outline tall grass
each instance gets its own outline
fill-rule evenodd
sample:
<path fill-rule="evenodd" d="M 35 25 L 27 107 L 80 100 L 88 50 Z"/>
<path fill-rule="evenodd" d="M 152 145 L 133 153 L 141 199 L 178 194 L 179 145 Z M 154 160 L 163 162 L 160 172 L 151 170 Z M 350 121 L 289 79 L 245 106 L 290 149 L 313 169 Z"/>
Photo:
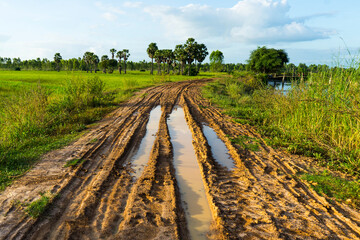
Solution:
<path fill-rule="evenodd" d="M 105 83 L 97 76 L 87 78 L 78 76 L 74 76 L 69 78 L 65 85 L 63 94 L 56 93 L 40 85 L 24 90 L 17 94 L 4 99 L 0 115 L 0 190 L 10 183 L 12 179 L 30 168 L 33 163 L 40 155 L 69 141 L 75 133 L 85 128 L 86 124 L 90 123 L 101 118 L 103 114 L 111 109 L 112 96 L 104 92 Z"/>
<path fill-rule="evenodd" d="M 257 126 L 264 135 L 269 137 L 268 141 L 273 145 L 285 147 L 291 152 L 303 154 L 317 158 L 327 165 L 360 177 L 360 68 L 334 68 L 330 70 L 311 74 L 308 80 L 298 83 L 293 83 L 293 87 L 286 95 L 269 87 L 264 88 L 250 85 L 243 77 L 224 80 L 208 85 L 204 90 L 204 95 L 223 107 L 229 115 L 234 116 L 237 121 Z"/>
<path fill-rule="evenodd" d="M 328 71 L 316 73 L 311 75 L 307 82 L 303 82 L 289 92 L 289 96 L 280 101 L 275 101 L 274 106 L 282 109 L 276 119 L 277 126 L 285 132 L 291 133 L 292 139 L 302 135 L 319 145 L 322 149 L 326 150 L 328 157 L 328 163 L 332 165 L 338 165 L 348 172 L 353 172 L 360 173 L 360 106 L 359 102 L 360 96 L 360 73 L 359 69 L 351 68 L 352 69 L 336 68 Z"/>
<path fill-rule="evenodd" d="M 10 184 L 12 180 L 24 174 L 39 158 L 42 154 L 65 145 L 80 135 L 82 130 L 86 129 L 87 125 L 101 119 L 105 114 L 115 108 L 119 102 L 126 100 L 132 96 L 135 91 L 142 88 L 170 81 L 177 81 L 200 78 L 213 77 L 213 74 L 204 74 L 194 77 L 175 75 L 151 75 L 147 73 L 133 71 L 121 75 L 117 73 L 109 74 L 97 73 L 89 74 L 78 72 L 21 71 L 0 71 L 0 176 L 0 191 Z"/>

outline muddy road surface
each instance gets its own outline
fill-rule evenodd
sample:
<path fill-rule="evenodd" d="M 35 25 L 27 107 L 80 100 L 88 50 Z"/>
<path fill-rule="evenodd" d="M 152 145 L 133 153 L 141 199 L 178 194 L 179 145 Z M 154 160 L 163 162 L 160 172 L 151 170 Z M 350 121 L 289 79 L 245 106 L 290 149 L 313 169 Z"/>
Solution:
<path fill-rule="evenodd" d="M 346 205 L 329 200 L 319 195 L 297 177 L 297 172 L 305 172 L 312 168 L 312 160 L 276 151 L 269 147 L 253 129 L 233 122 L 201 97 L 199 88 L 209 80 L 192 81 L 173 83 L 146 89 L 124 104 L 71 145 L 49 153 L 29 172 L 0 194 L 0 239 L 285 239 L 360 239 L 360 214 Z M 24 212 L 29 204 L 41 198 L 40 192 L 52 198 L 44 212 L 36 219 L 30 217 Z M 78 161 L 77 166 L 63 167 L 69 161 Z M 229 139 L 243 139 L 249 147 L 239 142 Z"/>

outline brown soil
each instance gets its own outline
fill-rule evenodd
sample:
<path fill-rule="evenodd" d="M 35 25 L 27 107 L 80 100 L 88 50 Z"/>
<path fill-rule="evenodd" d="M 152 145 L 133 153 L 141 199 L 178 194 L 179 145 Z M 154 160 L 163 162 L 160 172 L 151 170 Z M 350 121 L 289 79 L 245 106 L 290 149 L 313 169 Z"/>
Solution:
<path fill-rule="evenodd" d="M 296 177 L 298 171 L 306 172 L 313 167 L 311 159 L 293 156 L 277 151 L 266 145 L 259 135 L 250 127 L 234 123 L 206 101 L 200 97 L 199 86 L 210 80 L 198 80 L 168 84 L 146 89 L 136 97 L 123 105 L 74 143 L 65 148 L 46 154 L 36 167 L 0 194 L 0 239 L 189 239 L 189 233 L 178 187 L 173 162 L 173 150 L 166 120 L 175 105 L 181 105 L 185 112 L 187 122 L 193 135 L 193 144 L 198 160 L 213 217 L 213 223 L 209 235 L 209 239 L 360 239 L 360 213 L 343 204 L 330 201 L 314 192 L 308 185 Z M 138 179 L 134 179 L 129 159 L 145 134 L 150 111 L 157 105 L 161 105 L 162 113 L 159 128 L 149 161 Z M 226 145 L 236 164 L 235 171 L 230 171 L 214 161 L 210 148 L 202 131 L 202 124 L 206 124 L 213 128 Z M 48 192 L 57 196 L 39 218 L 33 219 L 24 213 L 24 206 L 40 197 L 39 192 Z M 236 137 L 242 135 L 257 139 L 260 143 L 260 150 L 255 152 L 245 150 L 229 141 L 229 137 Z M 64 167 L 65 163 L 72 159 L 82 159 L 81 163 L 75 168 Z"/>

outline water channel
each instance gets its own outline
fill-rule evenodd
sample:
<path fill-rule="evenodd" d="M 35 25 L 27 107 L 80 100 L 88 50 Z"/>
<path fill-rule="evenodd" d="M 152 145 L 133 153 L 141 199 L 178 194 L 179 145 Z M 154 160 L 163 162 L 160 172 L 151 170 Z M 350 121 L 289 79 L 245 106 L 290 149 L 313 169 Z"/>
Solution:
<path fill-rule="evenodd" d="M 186 122 L 184 112 L 182 108 L 177 106 L 173 110 L 170 117 L 167 121 L 170 133 L 171 140 L 174 151 L 174 164 L 176 172 L 176 178 L 179 185 L 183 208 L 184 208 L 191 239 L 198 240 L 207 239 L 206 234 L 209 232 L 212 219 L 212 216 L 206 195 L 203 181 L 200 170 L 192 143 L 193 140 L 191 132 Z"/>

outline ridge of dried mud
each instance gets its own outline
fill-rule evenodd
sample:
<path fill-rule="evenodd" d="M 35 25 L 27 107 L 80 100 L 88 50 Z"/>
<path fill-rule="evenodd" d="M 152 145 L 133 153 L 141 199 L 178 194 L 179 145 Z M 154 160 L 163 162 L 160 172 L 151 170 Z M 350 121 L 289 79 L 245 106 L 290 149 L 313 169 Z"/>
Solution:
<path fill-rule="evenodd" d="M 206 192 L 213 218 L 213 223 L 209 235 L 209 239 L 360 239 L 360 213 L 346 205 L 329 200 L 317 194 L 305 183 L 296 177 L 296 173 L 300 171 L 305 172 L 313 166 L 310 159 L 286 154 L 268 147 L 261 138 L 251 127 L 238 124 L 233 122 L 205 100 L 201 98 L 199 87 L 211 80 L 194 80 L 192 81 L 172 83 L 147 89 L 131 100 L 123 104 L 115 111 L 77 141 L 67 147 L 49 153 L 30 171 L 0 194 L 0 239 L 190 239 L 175 173 L 173 161 L 173 149 L 166 121 L 174 106 L 178 104 L 183 107 L 186 119 L 193 136 L 193 144 L 205 185 Z M 130 160 L 132 152 L 138 148 L 145 133 L 150 111 L 158 105 L 162 105 L 162 112 L 159 127 L 149 160 L 139 178 L 133 178 Z M 210 125 L 225 144 L 237 167 L 232 171 L 222 166 L 212 157 L 211 149 L 202 131 L 202 124 Z M 49 192 L 57 196 L 38 219 L 29 218 L 17 202 L 28 203 L 39 198 L 39 192 Z M 229 141 L 229 137 L 246 136 L 257 139 L 260 143 L 260 150 L 255 152 L 245 150 Z M 75 168 L 65 168 L 63 164 L 72 159 L 82 159 L 81 164 Z"/>

